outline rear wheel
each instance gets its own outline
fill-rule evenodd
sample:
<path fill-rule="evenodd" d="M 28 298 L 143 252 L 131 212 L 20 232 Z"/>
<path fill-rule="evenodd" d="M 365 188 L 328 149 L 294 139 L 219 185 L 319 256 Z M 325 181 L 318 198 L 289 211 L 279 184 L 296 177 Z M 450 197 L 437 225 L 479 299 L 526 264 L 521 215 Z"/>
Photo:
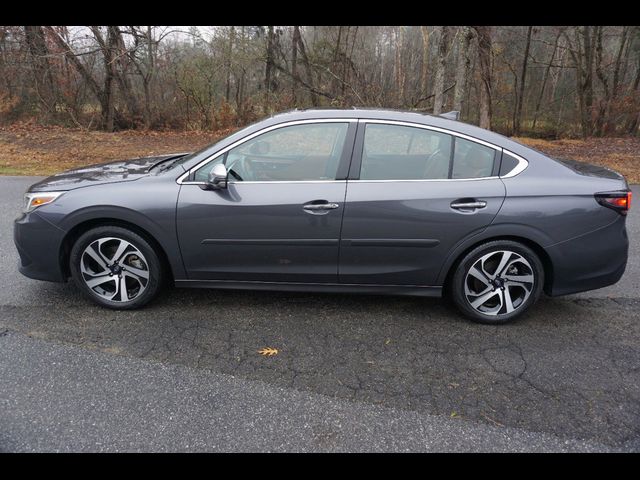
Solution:
<path fill-rule="evenodd" d="M 492 324 L 505 323 L 518 317 L 530 308 L 540 297 L 544 281 L 544 270 L 540 260 L 533 250 L 517 241 L 493 241 L 479 246 L 467 254 L 459 263 L 452 278 L 451 287 L 452 300 L 466 316 L 477 322 Z"/>
<path fill-rule="evenodd" d="M 152 246 L 138 234 L 122 227 L 112 226 L 102 226 L 90 230 L 81 235 L 72 247 L 70 258 L 70 268 L 74 281 L 84 294 L 98 304 L 114 309 L 133 309 L 141 307 L 153 299 L 160 289 L 162 277 L 162 266 L 158 257 Z"/>

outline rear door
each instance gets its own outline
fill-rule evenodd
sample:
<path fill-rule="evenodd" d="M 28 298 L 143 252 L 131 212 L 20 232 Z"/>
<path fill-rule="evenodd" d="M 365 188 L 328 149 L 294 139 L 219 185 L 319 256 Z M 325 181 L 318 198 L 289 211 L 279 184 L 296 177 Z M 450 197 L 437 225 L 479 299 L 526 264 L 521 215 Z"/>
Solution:
<path fill-rule="evenodd" d="M 501 150 L 482 141 L 450 132 L 410 123 L 360 120 L 348 182 L 341 238 L 339 277 L 341 283 L 399 285 L 434 285 L 441 267 L 451 249 L 466 237 L 480 232 L 490 224 L 502 205 L 505 195 L 504 185 L 497 175 Z"/>

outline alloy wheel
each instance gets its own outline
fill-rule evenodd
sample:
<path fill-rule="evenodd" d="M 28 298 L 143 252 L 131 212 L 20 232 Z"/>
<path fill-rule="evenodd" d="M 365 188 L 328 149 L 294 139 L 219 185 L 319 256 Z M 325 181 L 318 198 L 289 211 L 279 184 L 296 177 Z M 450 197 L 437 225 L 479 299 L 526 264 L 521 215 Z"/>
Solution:
<path fill-rule="evenodd" d="M 103 299 L 115 302 L 128 302 L 140 296 L 148 285 L 150 273 L 148 263 L 140 250 L 133 244 L 123 239 L 114 237 L 104 237 L 91 242 L 83 251 L 80 262 L 80 269 L 83 280 L 92 292 Z"/>
<path fill-rule="evenodd" d="M 470 306 L 481 314 L 494 316 L 512 313 L 523 306 L 531 294 L 534 287 L 535 278 L 534 271 L 529 262 L 520 254 L 507 250 L 499 250 L 484 255 L 475 261 L 465 276 L 464 289 L 465 298 L 469 302 Z"/>

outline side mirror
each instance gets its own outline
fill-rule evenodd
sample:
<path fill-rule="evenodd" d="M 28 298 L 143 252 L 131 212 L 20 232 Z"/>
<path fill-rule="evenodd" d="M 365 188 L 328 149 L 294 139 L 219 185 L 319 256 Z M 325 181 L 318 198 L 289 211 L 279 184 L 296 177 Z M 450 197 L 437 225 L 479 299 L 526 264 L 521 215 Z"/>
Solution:
<path fill-rule="evenodd" d="M 226 189 L 228 180 L 228 172 L 224 164 L 216 164 L 213 168 L 209 174 L 208 179 L 207 185 L 209 189 L 213 190 Z"/>

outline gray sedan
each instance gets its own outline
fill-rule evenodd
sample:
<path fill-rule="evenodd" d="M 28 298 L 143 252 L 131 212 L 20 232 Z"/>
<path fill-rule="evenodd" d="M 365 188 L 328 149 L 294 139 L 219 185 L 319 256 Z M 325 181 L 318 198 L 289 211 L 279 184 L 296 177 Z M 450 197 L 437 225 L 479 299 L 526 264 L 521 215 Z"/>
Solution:
<path fill-rule="evenodd" d="M 405 112 L 352 109 L 295 111 L 269 117 L 197 152 L 115 162 L 62 172 L 29 187 L 23 213 L 15 222 L 14 239 L 21 258 L 20 271 L 30 278 L 61 282 L 71 278 L 90 299 L 108 308 L 135 309 L 152 300 L 166 283 L 189 287 L 341 292 L 434 296 L 447 295 L 468 318 L 485 323 L 502 323 L 522 315 L 544 293 L 554 296 L 599 288 L 618 282 L 626 267 L 628 244 L 625 222 L 632 196 L 624 177 L 608 169 L 569 160 L 552 159 L 501 135 L 447 118 Z"/>

